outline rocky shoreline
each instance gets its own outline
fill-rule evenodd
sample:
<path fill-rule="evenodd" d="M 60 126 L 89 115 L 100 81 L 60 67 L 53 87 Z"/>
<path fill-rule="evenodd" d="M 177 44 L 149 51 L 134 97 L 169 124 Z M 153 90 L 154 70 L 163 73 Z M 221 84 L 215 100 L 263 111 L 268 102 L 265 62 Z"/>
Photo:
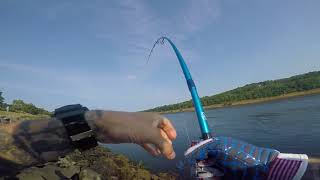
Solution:
<path fill-rule="evenodd" d="M 68 179 L 77 180 L 120 180 L 143 179 L 147 180 L 151 179 L 156 180 L 171 180 L 176 179 L 176 175 L 165 173 L 159 173 L 157 174 L 153 173 L 145 167 L 140 163 L 135 163 L 131 161 L 126 157 L 122 155 L 118 154 L 113 154 L 109 149 L 102 147 L 96 147 L 96 148 L 82 152 L 77 150 L 60 159 L 56 162 L 49 162 L 45 164 L 40 166 L 36 166 L 25 169 L 15 176 L 15 178 L 23 180 L 44 180 L 48 179 L 53 180 L 64 180 Z"/>

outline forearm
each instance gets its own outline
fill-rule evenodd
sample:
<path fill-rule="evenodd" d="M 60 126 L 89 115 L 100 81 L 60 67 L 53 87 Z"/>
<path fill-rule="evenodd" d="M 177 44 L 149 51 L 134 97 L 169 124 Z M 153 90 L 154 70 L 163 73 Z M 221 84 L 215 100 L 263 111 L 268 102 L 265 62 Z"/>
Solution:
<path fill-rule="evenodd" d="M 63 125 L 61 121 L 54 118 L 50 119 L 24 121 L 10 124 L 0 125 L 0 159 L 24 166 L 26 166 L 37 163 L 57 160 L 59 156 L 62 156 L 74 149 Z M 101 135 L 104 131 L 95 124 L 100 121 L 101 123 L 102 119 L 106 119 L 106 111 L 95 110 L 86 112 L 85 118 L 97 137 L 99 142 Z"/>
<path fill-rule="evenodd" d="M 25 121 L 14 124 L 0 126 L 0 158 L 10 162 L 24 166 L 35 164 L 40 162 L 44 162 L 48 161 L 55 160 L 60 156 L 65 154 L 73 149 L 70 143 L 69 137 L 67 135 L 65 129 L 60 121 L 53 119 L 47 120 L 41 120 Z"/>

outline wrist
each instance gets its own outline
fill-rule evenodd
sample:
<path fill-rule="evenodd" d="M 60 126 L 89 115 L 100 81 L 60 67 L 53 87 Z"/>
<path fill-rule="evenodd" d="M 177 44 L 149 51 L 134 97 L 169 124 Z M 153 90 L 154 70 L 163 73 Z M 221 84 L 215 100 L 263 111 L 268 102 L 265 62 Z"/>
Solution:
<path fill-rule="evenodd" d="M 128 130 L 125 130 L 122 122 L 124 117 L 114 117 L 116 113 L 113 111 L 92 110 L 85 112 L 85 119 L 88 123 L 94 134 L 98 142 L 105 143 L 114 143 L 129 142 L 127 138 L 128 134 L 124 132 L 128 132 Z M 118 128 L 121 127 L 121 130 Z"/>
<path fill-rule="evenodd" d="M 91 129 L 94 133 L 95 137 L 96 137 L 97 141 L 101 142 L 102 138 L 102 134 L 100 125 L 103 118 L 103 113 L 105 113 L 101 110 L 90 110 L 86 112 L 84 116 L 86 121 Z"/>

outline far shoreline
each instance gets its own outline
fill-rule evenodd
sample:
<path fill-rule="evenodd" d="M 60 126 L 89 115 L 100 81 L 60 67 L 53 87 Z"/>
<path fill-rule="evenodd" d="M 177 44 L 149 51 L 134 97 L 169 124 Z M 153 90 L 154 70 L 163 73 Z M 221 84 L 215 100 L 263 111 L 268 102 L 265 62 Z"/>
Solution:
<path fill-rule="evenodd" d="M 204 106 L 204 110 L 205 108 L 206 110 L 219 108 L 230 107 L 245 105 L 262 103 L 276 101 L 276 100 L 289 99 L 291 98 L 303 96 L 320 94 L 320 88 L 316 88 L 318 89 L 306 90 L 308 91 L 295 92 L 282 95 L 264 98 L 253 99 L 249 100 L 245 100 L 228 103 L 228 105 L 224 104 L 217 104 L 208 106 Z M 166 111 L 159 111 L 161 112 L 154 111 L 154 112 L 162 114 L 171 114 L 185 112 L 190 112 L 194 111 L 194 110 L 193 106 L 192 108 L 188 108 L 176 110 Z"/>

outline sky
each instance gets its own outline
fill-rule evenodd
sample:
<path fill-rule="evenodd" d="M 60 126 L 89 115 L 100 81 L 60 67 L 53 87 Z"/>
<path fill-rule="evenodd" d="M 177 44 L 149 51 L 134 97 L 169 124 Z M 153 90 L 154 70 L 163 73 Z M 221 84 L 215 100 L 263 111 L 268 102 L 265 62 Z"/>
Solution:
<path fill-rule="evenodd" d="M 146 63 L 149 52 L 155 40 L 161 36 L 168 36 L 180 50 L 189 67 L 200 96 L 212 95 L 250 83 L 287 77 L 298 74 L 320 70 L 320 0 L 179 0 L 175 1 L 165 0 L 158 1 L 142 0 L 92 0 L 88 1 L 80 0 L 69 1 L 59 0 L 55 1 L 33 0 L 28 1 L 0 0 L 0 88 L 7 103 L 15 99 L 21 99 L 25 101 L 50 110 L 68 104 L 80 103 L 92 109 L 101 109 L 131 111 L 137 111 L 191 99 L 179 63 L 168 43 L 156 47 L 148 64 Z"/>

